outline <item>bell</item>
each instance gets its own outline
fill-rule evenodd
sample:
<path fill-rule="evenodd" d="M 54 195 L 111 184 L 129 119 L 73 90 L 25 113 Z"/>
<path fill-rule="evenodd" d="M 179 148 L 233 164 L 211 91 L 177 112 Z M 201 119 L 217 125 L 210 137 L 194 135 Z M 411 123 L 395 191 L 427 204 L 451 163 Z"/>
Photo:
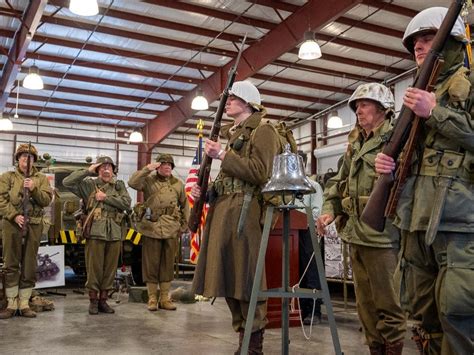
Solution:
<path fill-rule="evenodd" d="M 274 157 L 272 175 L 270 179 L 261 191 L 264 193 L 290 193 L 296 195 L 302 195 L 316 192 L 310 181 L 305 175 L 302 157 L 291 152 L 289 143 L 287 144 L 283 153 Z"/>

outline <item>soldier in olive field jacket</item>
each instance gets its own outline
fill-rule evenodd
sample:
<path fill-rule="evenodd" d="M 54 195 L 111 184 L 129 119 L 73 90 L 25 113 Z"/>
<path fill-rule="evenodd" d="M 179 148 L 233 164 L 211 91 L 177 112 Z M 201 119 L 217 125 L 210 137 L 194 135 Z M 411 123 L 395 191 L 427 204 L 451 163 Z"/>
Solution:
<path fill-rule="evenodd" d="M 229 140 L 224 151 L 219 142 L 206 141 L 205 151 L 208 156 L 222 161 L 219 173 L 212 186 L 213 194 L 217 196 L 210 204 L 205 227 L 202 245 L 193 282 L 194 293 L 210 297 L 224 297 L 232 314 L 232 325 L 235 331 L 239 333 L 239 348 L 236 353 L 240 352 L 257 262 L 262 230 L 261 219 L 264 212 L 261 190 L 261 186 L 267 182 L 271 175 L 273 159 L 281 148 L 278 134 L 272 124 L 261 122 L 266 112 L 261 103 L 260 95 L 256 87 L 248 81 L 234 83 L 225 107 L 227 116 L 234 118 L 234 123 L 222 128 L 221 135 Z M 263 350 L 263 334 L 267 319 L 266 301 L 260 300 L 257 304 L 250 342 L 249 353 L 261 354 Z M 238 223 L 242 211 L 246 214 L 242 235 L 237 236 Z M 195 184 L 191 191 L 193 198 L 199 198 L 201 192 Z M 245 207 L 244 197 L 248 193 L 251 197 L 250 203 Z M 262 279 L 262 288 L 267 284 Z"/>
<path fill-rule="evenodd" d="M 145 200 L 139 213 L 138 231 L 143 235 L 142 244 L 142 268 L 143 280 L 147 284 L 148 296 L 148 310 L 155 311 L 159 308 L 167 310 L 176 310 L 176 306 L 172 302 L 169 296 L 169 292 L 174 273 L 174 261 L 177 249 L 177 239 L 179 234 L 187 230 L 187 223 L 189 216 L 189 206 L 183 182 L 172 175 L 172 170 L 175 166 L 173 157 L 168 154 L 159 154 L 155 163 L 151 163 L 133 174 L 128 181 L 129 186 L 144 193 Z M 160 287 L 160 296 L 158 303 L 157 291 L 158 283 Z"/>
<path fill-rule="evenodd" d="M 359 85 L 349 100 L 349 106 L 357 115 L 357 125 L 349 134 L 347 151 L 337 175 L 328 181 L 329 186 L 324 193 L 324 202 L 321 215 L 318 219 L 318 228 L 320 233 L 324 233 L 324 228 L 338 216 L 345 213 L 349 216 L 341 235 L 342 239 L 350 245 L 350 254 L 354 277 L 357 310 L 371 354 L 401 354 L 406 330 L 406 319 L 400 305 L 398 288 L 394 279 L 394 275 L 398 261 L 400 237 L 399 232 L 390 222 L 382 232 L 377 232 L 359 219 L 371 192 L 376 178 L 374 163 L 376 155 L 382 148 L 386 138 L 392 127 L 394 100 L 389 88 L 377 83 Z"/>
<path fill-rule="evenodd" d="M 420 153 L 413 162 L 412 173 L 405 184 L 398 203 L 395 224 L 402 230 L 402 245 L 400 271 L 402 275 L 401 290 L 402 305 L 415 321 L 414 337 L 421 354 L 474 354 L 474 148 L 473 89 L 468 70 L 464 68 L 466 36 L 463 21 L 458 16 L 442 54 L 444 62 L 433 93 L 414 88 L 407 89 L 403 98 L 404 104 L 423 120 L 423 130 L 418 149 Z M 422 64 L 431 47 L 433 39 L 447 12 L 447 8 L 435 7 L 424 10 L 414 17 L 406 28 L 403 44 L 414 55 L 418 66 Z M 391 173 L 395 167 L 393 158 L 380 153 L 375 160 L 377 173 Z"/>
<path fill-rule="evenodd" d="M 36 317 L 36 313 L 29 308 L 29 299 L 36 282 L 37 255 L 43 226 L 43 218 L 44 208 L 48 206 L 52 199 L 52 190 L 45 175 L 38 172 L 36 168 L 31 165 L 38 159 L 38 151 L 33 145 L 22 144 L 17 147 L 15 155 L 18 166 L 15 170 L 0 174 L 0 216 L 3 216 L 2 222 L 3 238 L 3 256 L 6 278 L 4 287 L 8 303 L 6 310 L 0 311 L 0 319 L 12 318 L 19 309 L 19 315 L 30 318 Z M 22 204 L 24 188 L 29 190 L 30 197 L 27 203 L 27 218 L 24 213 Z M 30 176 L 26 177 L 28 162 L 28 155 L 30 155 Z M 22 236 L 22 228 L 26 222 L 26 235 Z"/>
<path fill-rule="evenodd" d="M 121 225 L 126 211 L 130 209 L 131 199 L 123 182 L 114 178 L 117 169 L 112 159 L 107 156 L 102 156 L 87 169 L 83 169 L 73 172 L 63 180 L 63 185 L 83 200 L 87 207 L 87 213 L 92 222 L 89 235 L 86 242 L 85 250 L 87 277 L 86 286 L 89 290 L 90 303 L 89 308 L 89 314 L 94 315 L 100 313 L 114 313 L 113 309 L 107 304 L 108 291 L 112 289 L 121 249 L 122 229 Z"/>

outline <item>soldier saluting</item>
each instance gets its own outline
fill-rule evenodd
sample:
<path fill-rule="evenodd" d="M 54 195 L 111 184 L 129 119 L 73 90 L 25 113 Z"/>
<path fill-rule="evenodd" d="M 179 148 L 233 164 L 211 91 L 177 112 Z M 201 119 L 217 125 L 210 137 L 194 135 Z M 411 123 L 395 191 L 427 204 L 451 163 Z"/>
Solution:
<path fill-rule="evenodd" d="M 108 291 L 112 289 L 121 248 L 121 224 L 124 217 L 124 211 L 130 209 L 131 199 L 122 180 L 115 180 L 116 167 L 112 159 L 107 156 L 102 156 L 87 169 L 83 169 L 73 172 L 63 180 L 63 184 L 72 192 L 83 200 L 86 206 L 91 225 L 85 248 L 85 252 L 87 276 L 86 287 L 88 288 L 90 301 L 89 314 L 94 315 L 100 312 L 107 313 L 114 313 L 113 309 L 106 303 L 108 296 Z M 98 177 L 93 176 L 98 173 Z"/>
<path fill-rule="evenodd" d="M 0 175 L 0 215 L 4 217 L 2 221 L 3 233 L 3 256 L 6 273 L 5 291 L 8 302 L 7 308 L 0 312 L 0 319 L 12 318 L 19 309 L 19 315 L 30 318 L 36 317 L 36 313 L 29 308 L 29 299 L 36 282 L 36 271 L 37 263 L 36 258 L 41 236 L 44 207 L 50 204 L 52 197 L 52 192 L 47 179 L 45 175 L 38 172 L 32 163 L 38 160 L 38 151 L 32 144 L 20 144 L 14 154 L 18 165 L 16 169 Z"/>

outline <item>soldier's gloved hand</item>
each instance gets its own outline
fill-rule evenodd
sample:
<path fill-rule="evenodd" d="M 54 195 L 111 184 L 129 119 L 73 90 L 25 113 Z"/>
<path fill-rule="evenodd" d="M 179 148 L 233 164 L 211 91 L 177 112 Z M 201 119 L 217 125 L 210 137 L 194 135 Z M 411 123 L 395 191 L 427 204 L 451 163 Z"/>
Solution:
<path fill-rule="evenodd" d="M 192 197 L 196 200 L 200 198 L 201 192 L 200 186 L 199 186 L 195 183 L 192 187 L 190 193 Z"/>
<path fill-rule="evenodd" d="M 394 171 L 396 166 L 395 162 L 393 158 L 383 153 L 378 153 L 375 159 L 375 169 L 378 174 L 389 174 L 393 171 Z"/>
<path fill-rule="evenodd" d="M 101 163 L 97 163 L 90 165 L 88 169 L 88 171 L 92 173 L 96 173 L 97 168 L 101 165 L 103 164 Z"/>
<path fill-rule="evenodd" d="M 95 199 L 98 201 L 104 201 L 106 199 L 107 195 L 103 192 L 99 190 L 100 191 L 97 191 L 95 195 Z"/>
<path fill-rule="evenodd" d="M 25 220 L 23 215 L 17 215 L 14 219 L 15 223 L 17 223 L 20 228 L 22 228 Z"/>
<path fill-rule="evenodd" d="M 324 214 L 320 216 L 319 216 L 317 220 L 316 219 L 318 233 L 320 236 L 324 236 L 325 234 L 326 226 L 330 224 L 334 219 L 334 216 L 330 214 Z"/>
<path fill-rule="evenodd" d="M 146 166 L 148 170 L 153 171 L 157 169 L 157 168 L 161 166 L 161 162 L 153 162 L 149 164 L 146 165 L 148 166 Z"/>
<path fill-rule="evenodd" d="M 35 187 L 34 181 L 32 179 L 28 178 L 27 177 L 24 181 L 24 185 L 23 185 L 24 187 L 30 189 L 28 190 L 33 191 Z"/>

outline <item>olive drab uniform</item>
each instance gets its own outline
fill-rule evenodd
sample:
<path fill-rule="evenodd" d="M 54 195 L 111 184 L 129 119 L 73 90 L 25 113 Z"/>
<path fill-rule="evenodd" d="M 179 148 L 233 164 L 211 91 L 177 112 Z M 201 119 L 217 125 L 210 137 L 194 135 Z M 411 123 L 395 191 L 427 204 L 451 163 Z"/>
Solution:
<path fill-rule="evenodd" d="M 412 175 L 407 181 L 399 201 L 395 223 L 402 231 L 402 249 L 401 270 L 402 274 L 401 295 L 402 305 L 416 321 L 415 338 L 427 354 L 474 354 L 474 254 L 474 99 L 472 81 L 468 81 L 468 72 L 462 67 L 463 57 L 460 43 L 451 38 L 444 53 L 445 63 L 435 89 L 437 103 L 430 116 L 425 122 L 425 133 L 419 158 L 413 166 Z M 429 237 L 426 232 L 431 222 L 437 224 L 437 233 Z M 435 241 L 427 245 L 426 236 Z M 444 193 L 444 184 L 448 186 Z"/>
<path fill-rule="evenodd" d="M 343 163 L 336 176 L 330 179 L 324 193 L 324 202 L 321 214 L 330 214 L 335 217 L 345 213 L 349 216 L 345 226 L 340 235 L 345 242 L 350 244 L 351 261 L 355 286 L 357 311 L 364 330 L 367 341 L 372 353 L 377 353 L 397 344 L 402 346 L 406 328 L 406 319 L 400 306 L 398 289 L 393 279 L 398 260 L 399 244 L 399 231 L 387 221 L 384 231 L 380 232 L 375 231 L 360 220 L 360 216 L 371 192 L 376 178 L 375 169 L 375 157 L 382 149 L 386 135 L 390 132 L 392 125 L 391 120 L 386 118 L 382 124 L 375 128 L 368 137 L 364 131 L 358 124 L 349 134 L 349 145 L 343 159 Z"/>
<path fill-rule="evenodd" d="M 143 280 L 147 285 L 149 297 L 149 310 L 156 310 L 157 299 L 160 298 L 159 307 L 168 310 L 176 309 L 169 297 L 169 291 L 174 275 L 174 262 L 177 249 L 177 239 L 181 232 L 187 229 L 187 222 L 189 218 L 189 206 L 183 182 L 174 176 L 166 177 L 145 167 L 132 175 L 128 182 L 129 186 L 144 193 L 144 203 L 138 216 L 139 222 L 137 226 L 139 232 L 143 235 L 142 242 L 142 268 Z M 169 162 L 174 168 L 174 162 L 170 154 L 162 154 L 157 157 L 158 162 Z M 158 283 L 160 287 L 160 296 L 156 295 Z"/>
<path fill-rule="evenodd" d="M 0 314 L 0 318 L 9 318 L 15 314 L 18 308 L 21 315 L 28 317 L 36 316 L 29 308 L 28 302 L 35 284 L 37 263 L 36 259 L 43 227 L 43 218 L 44 208 L 48 206 L 52 199 L 52 190 L 45 175 L 38 172 L 35 167 L 31 167 L 30 176 L 34 183 L 34 188 L 30 193 L 30 198 L 27 206 L 29 221 L 26 237 L 22 237 L 22 230 L 14 219 L 19 215 L 23 215 L 23 208 L 22 204 L 25 175 L 18 167 L 15 171 L 4 172 L 0 177 L 0 216 L 3 216 L 2 222 L 3 234 L 3 252 L 4 268 L 6 273 L 5 290 L 8 301 L 7 309 Z M 19 155 L 28 151 L 28 144 L 21 144 L 17 150 L 17 161 Z M 31 145 L 31 153 L 37 161 L 37 150 Z"/>
<path fill-rule="evenodd" d="M 121 249 L 122 231 L 122 224 L 126 211 L 130 209 L 131 199 L 123 181 L 112 178 L 109 182 L 105 182 L 95 174 L 85 169 L 81 169 L 72 173 L 63 180 L 63 185 L 84 201 L 87 205 L 87 212 L 92 218 L 90 233 L 85 245 L 87 278 L 86 286 L 89 290 L 89 294 L 92 304 L 97 301 L 97 295 L 100 291 L 99 312 L 114 313 L 106 304 L 107 292 L 112 289 L 118 264 Z M 106 199 L 102 201 L 95 200 L 95 193 L 99 190 L 106 194 Z M 102 156 L 97 161 L 101 162 Z"/>
<path fill-rule="evenodd" d="M 254 278 L 262 232 L 261 220 L 264 210 L 261 188 L 271 176 L 273 159 L 281 148 L 279 135 L 271 124 L 261 122 L 266 111 L 254 113 L 237 126 L 227 125 L 222 128 L 221 135 L 228 139 L 225 157 L 221 164 L 220 171 L 212 186 L 212 191 L 217 196 L 210 204 L 203 236 L 203 240 L 193 282 L 193 292 L 208 297 L 225 297 L 232 314 L 232 327 L 243 335 Z M 266 302 L 262 300 L 257 303 L 256 312 L 252 332 L 263 330 L 267 322 L 266 313 Z M 242 234 L 237 236 L 239 220 L 246 192 L 251 195 Z M 264 288 L 266 283 L 262 280 Z"/>

